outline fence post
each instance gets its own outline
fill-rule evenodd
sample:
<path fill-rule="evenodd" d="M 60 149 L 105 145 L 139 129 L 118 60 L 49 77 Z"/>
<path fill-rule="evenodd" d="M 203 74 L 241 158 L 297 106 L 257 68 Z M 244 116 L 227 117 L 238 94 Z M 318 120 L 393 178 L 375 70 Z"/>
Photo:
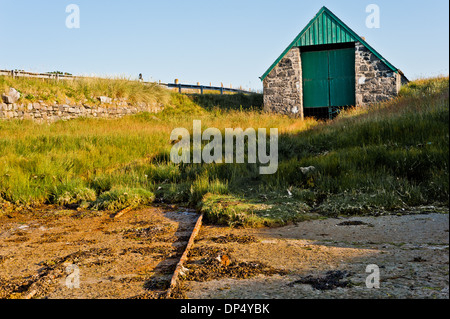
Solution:
<path fill-rule="evenodd" d="M 201 95 L 205 94 L 204 93 L 204 87 L 202 86 L 200 87 Z"/>

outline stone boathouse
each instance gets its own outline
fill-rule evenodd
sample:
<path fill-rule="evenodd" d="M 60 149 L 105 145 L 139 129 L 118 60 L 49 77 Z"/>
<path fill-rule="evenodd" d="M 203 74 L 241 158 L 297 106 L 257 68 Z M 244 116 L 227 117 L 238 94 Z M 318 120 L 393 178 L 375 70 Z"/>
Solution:
<path fill-rule="evenodd" d="M 361 37 L 354 32 L 327 8 L 323 7 L 273 64 L 269 68 L 261 78 L 264 89 L 264 111 L 286 114 L 300 117 L 307 116 L 322 116 L 331 117 L 341 108 L 348 106 L 356 106 L 385 101 L 397 96 L 402 85 L 406 84 L 408 80 L 401 71 L 384 58 Z"/>

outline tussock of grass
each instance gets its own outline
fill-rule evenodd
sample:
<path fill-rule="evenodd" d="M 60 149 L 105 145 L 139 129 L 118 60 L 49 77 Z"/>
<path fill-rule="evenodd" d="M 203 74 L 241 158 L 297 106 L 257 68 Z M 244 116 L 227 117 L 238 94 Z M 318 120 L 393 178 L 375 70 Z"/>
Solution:
<path fill-rule="evenodd" d="M 258 220 L 254 214 L 254 212 L 259 206 L 247 202 L 243 199 L 230 195 L 219 195 L 208 193 L 202 198 L 202 212 L 205 213 L 205 220 L 210 223 L 221 224 L 233 226 L 243 226 L 254 227 L 261 224 L 261 220 Z"/>
<path fill-rule="evenodd" d="M 49 203 L 56 204 L 62 206 L 81 205 L 85 205 L 96 200 L 96 192 L 93 190 L 84 186 L 81 180 L 75 179 L 65 183 L 54 186 L 49 197 Z"/>
<path fill-rule="evenodd" d="M 96 209 L 103 210 L 121 210 L 130 207 L 137 207 L 143 205 L 149 205 L 154 201 L 155 197 L 153 193 L 147 190 L 140 188 L 115 187 L 111 189 L 111 190 L 101 194 L 96 201 L 92 203 L 92 207 Z"/>
<path fill-rule="evenodd" d="M 222 182 L 217 179 L 212 180 L 206 175 L 199 176 L 192 184 L 190 191 L 190 203 L 194 204 L 194 205 L 201 202 L 204 195 L 208 193 L 219 194 L 219 195 L 228 194 L 228 182 Z"/>

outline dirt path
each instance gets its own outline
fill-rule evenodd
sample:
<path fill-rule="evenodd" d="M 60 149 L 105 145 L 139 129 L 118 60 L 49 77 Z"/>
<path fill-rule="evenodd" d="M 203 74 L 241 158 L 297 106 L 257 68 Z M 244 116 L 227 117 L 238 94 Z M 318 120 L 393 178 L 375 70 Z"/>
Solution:
<path fill-rule="evenodd" d="M 307 222 L 276 229 L 234 229 L 211 227 L 204 227 L 193 249 L 198 252 L 203 252 L 200 257 L 193 253 L 186 283 L 188 298 L 275 298 L 289 299 L 304 298 L 449 298 L 449 216 L 444 214 L 430 214 L 428 215 L 414 215 L 320 220 Z M 372 264 L 378 265 L 380 272 L 380 289 L 367 289 L 366 284 L 366 267 Z M 249 279 L 235 273 L 235 265 L 242 263 L 259 269 Z M 227 266 L 216 258 L 223 254 L 234 262 Z"/>
<path fill-rule="evenodd" d="M 156 298 L 165 290 L 185 246 L 198 215 L 194 212 L 181 209 L 151 208 L 130 212 L 116 219 L 106 213 L 100 214 L 89 212 L 64 211 L 49 209 L 32 212 L 0 214 L 0 298 L 103 298 L 130 298 L 135 297 Z M 77 283 L 74 281 L 75 269 L 79 272 L 79 288 L 69 288 Z M 72 275 L 68 288 L 66 281 L 69 275 Z"/>

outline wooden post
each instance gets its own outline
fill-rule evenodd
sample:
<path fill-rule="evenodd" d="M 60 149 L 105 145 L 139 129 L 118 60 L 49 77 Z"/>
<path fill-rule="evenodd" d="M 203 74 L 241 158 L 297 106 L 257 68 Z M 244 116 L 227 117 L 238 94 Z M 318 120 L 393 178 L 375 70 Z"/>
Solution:
<path fill-rule="evenodd" d="M 178 85 L 178 91 L 181 95 L 182 91 L 181 84 L 179 84 L 179 79 L 175 79 L 174 82 L 175 85 Z"/>
<path fill-rule="evenodd" d="M 201 91 L 201 95 L 205 94 L 204 93 L 204 88 L 205 87 L 201 86 L 200 91 Z"/>

